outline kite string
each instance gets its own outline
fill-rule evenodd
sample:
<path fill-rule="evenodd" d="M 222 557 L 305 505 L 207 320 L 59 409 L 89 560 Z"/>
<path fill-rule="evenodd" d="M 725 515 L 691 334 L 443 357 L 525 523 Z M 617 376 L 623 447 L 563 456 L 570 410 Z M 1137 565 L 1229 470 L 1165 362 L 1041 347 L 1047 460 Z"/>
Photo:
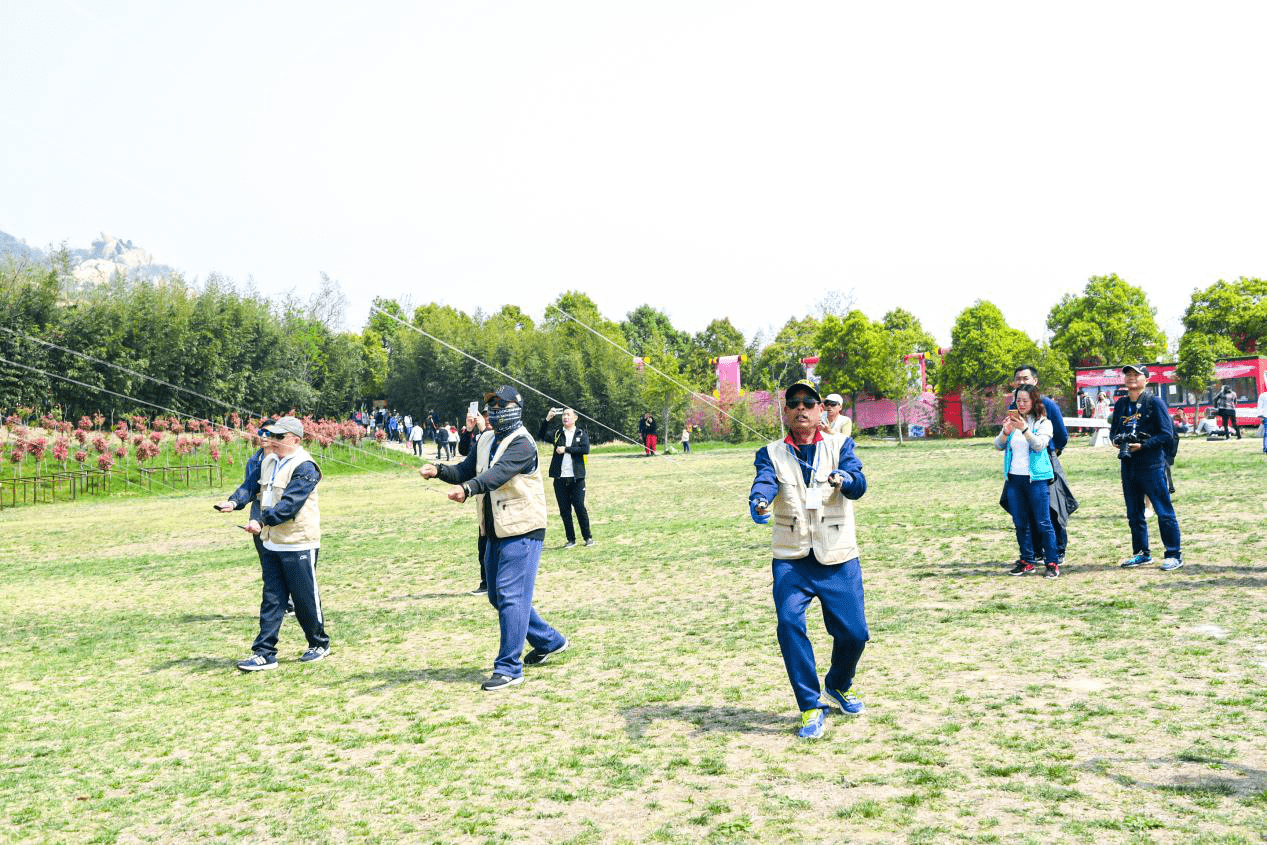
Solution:
<path fill-rule="evenodd" d="M 553 404 L 567 406 L 564 402 L 551 396 L 522 380 L 515 377 L 479 358 L 409 322 L 405 321 L 371 303 L 371 310 L 379 313 L 453 351 L 517 384 L 545 398 Z M 643 445 L 627 435 L 595 418 L 577 411 L 578 416 L 590 420 L 625 441 L 635 446 Z M 684 463 L 690 473 L 707 482 L 729 492 L 729 488 L 689 467 Z M 666 454 L 653 452 L 653 455 L 672 461 Z"/>
<path fill-rule="evenodd" d="M 135 402 L 155 408 L 162 411 L 198 421 L 201 419 L 195 415 L 87 383 L 62 375 L 0 357 L 0 362 L 69 382 L 85 388 L 109 394 L 128 401 Z M 379 475 L 390 476 L 393 474 L 341 460 L 325 453 L 321 460 L 351 467 Z M 243 429 L 229 429 L 240 434 L 248 435 L 253 433 Z M 446 495 L 442 491 L 431 488 L 423 488 L 442 495 Z M 411 468 L 402 464 L 394 465 Z M 174 491 L 179 488 L 171 487 Z"/>
<path fill-rule="evenodd" d="M 706 394 L 696 390 L 657 368 L 644 359 L 642 363 L 646 367 L 686 391 L 692 396 L 700 398 L 709 403 L 720 413 L 745 429 L 755 434 L 761 439 L 765 439 L 768 435 L 743 422 L 726 411 L 721 405 Z M 554 309 L 598 337 L 632 358 L 636 356 L 629 350 L 625 348 L 563 309 L 552 304 L 547 307 Z"/>
<path fill-rule="evenodd" d="M 101 359 L 36 337 L 1 325 L 1 329 L 43 345 L 95 362 L 197 397 L 229 409 L 246 413 L 248 417 L 265 418 L 265 414 L 240 406 L 235 405 L 198 392 L 131 369 L 122 365 Z M 342 443 L 347 449 L 354 450 L 402 468 L 413 469 L 415 465 L 402 463 L 374 453 L 353 443 Z M 152 406 L 175 413 L 186 413 L 163 408 L 159 406 Z M 133 401 L 144 401 L 127 396 Z M 185 414 L 195 419 L 199 417 Z M 241 429 L 234 429 L 238 431 L 245 431 Z"/>

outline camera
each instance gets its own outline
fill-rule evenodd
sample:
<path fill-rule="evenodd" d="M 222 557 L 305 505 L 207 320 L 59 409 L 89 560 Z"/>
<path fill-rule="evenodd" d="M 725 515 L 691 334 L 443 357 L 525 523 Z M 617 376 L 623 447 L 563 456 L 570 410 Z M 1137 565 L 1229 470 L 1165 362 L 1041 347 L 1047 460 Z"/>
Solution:
<path fill-rule="evenodd" d="M 1132 431 L 1120 433 L 1112 439 L 1113 444 L 1119 447 L 1119 451 L 1117 456 L 1119 460 L 1127 459 L 1131 457 L 1132 453 L 1128 447 L 1132 444 L 1142 444 L 1145 440 L 1136 430 L 1130 430 Z"/>

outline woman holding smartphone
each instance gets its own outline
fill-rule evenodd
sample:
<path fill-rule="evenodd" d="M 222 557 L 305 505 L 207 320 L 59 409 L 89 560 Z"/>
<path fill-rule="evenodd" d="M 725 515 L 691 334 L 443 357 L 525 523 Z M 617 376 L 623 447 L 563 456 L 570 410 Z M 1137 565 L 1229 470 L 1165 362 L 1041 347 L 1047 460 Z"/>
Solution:
<path fill-rule="evenodd" d="M 1044 576 L 1051 578 L 1060 577 L 1056 539 L 1050 518 L 1048 482 L 1055 476 L 1046 448 L 1052 434 L 1052 425 L 1046 416 L 1041 396 L 1036 386 L 1027 384 L 1018 386 L 1014 393 L 1015 408 L 1010 410 L 994 443 L 996 449 L 1004 452 L 1005 489 L 1008 506 L 1015 528 L 1020 555 L 1009 575 L 1026 575 L 1036 571 L 1033 541 L 1030 532 L 1031 515 L 1042 537 L 1046 556 Z"/>

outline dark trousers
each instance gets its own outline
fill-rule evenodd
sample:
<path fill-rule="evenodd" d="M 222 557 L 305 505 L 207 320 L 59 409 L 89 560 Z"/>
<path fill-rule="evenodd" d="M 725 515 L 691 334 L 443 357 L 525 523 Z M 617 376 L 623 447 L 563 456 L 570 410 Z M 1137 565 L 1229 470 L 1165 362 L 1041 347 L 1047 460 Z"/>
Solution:
<path fill-rule="evenodd" d="M 480 534 L 477 541 L 478 560 L 480 576 L 479 583 L 480 588 L 486 588 L 487 584 L 485 565 L 486 550 L 487 546 L 486 537 L 482 534 Z"/>
<path fill-rule="evenodd" d="M 1236 418 L 1236 409 L 1218 409 L 1218 413 L 1223 431 L 1225 437 L 1230 437 L 1229 424 L 1234 431 L 1237 439 L 1241 439 L 1241 433 Z"/>
<path fill-rule="evenodd" d="M 1177 517 L 1171 502 L 1163 465 L 1136 467 L 1130 463 L 1136 458 L 1126 458 L 1121 461 L 1121 479 L 1132 540 L 1133 553 L 1149 552 L 1148 526 L 1144 516 L 1145 496 L 1151 501 L 1157 517 L 1166 557 L 1178 557 L 1181 553 L 1181 538 Z"/>
<path fill-rule="evenodd" d="M 489 601 L 499 614 L 500 644 L 493 671 L 512 678 L 521 676 L 523 669 L 521 656 L 525 641 L 534 648 L 554 650 L 562 646 L 566 639 L 536 612 L 531 604 L 544 540 L 520 537 L 508 539 L 490 539 L 486 545 L 485 560 Z"/>
<path fill-rule="evenodd" d="M 866 622 L 860 562 L 856 559 L 837 565 L 820 565 L 812 553 L 805 558 L 794 560 L 773 559 L 773 596 L 777 618 L 777 636 L 786 670 L 800 710 L 805 711 L 820 707 L 820 688 L 812 645 L 806 632 L 806 611 L 813 598 L 818 597 L 827 633 L 833 638 L 831 665 L 823 681 L 829 689 L 848 690 L 852 684 L 857 665 L 870 635 Z"/>
<path fill-rule="evenodd" d="M 419 440 L 414 440 L 416 441 L 412 441 L 412 449 L 415 456 L 421 457 L 423 449 L 423 441 Z"/>
<path fill-rule="evenodd" d="M 1005 491 L 1016 534 L 1021 560 L 1036 562 L 1034 536 L 1031 532 L 1031 523 L 1035 524 L 1042 542 L 1044 562 L 1055 563 L 1058 559 L 1058 543 L 1051 520 L 1048 484 L 1046 480 L 1031 480 L 1030 476 L 1008 474 Z"/>
<path fill-rule="evenodd" d="M 689 454 L 691 451 L 691 446 L 690 441 L 682 441 L 683 452 Z"/>
<path fill-rule="evenodd" d="M 554 491 L 568 542 L 576 542 L 576 536 L 571 512 L 575 509 L 583 540 L 588 540 L 592 538 L 588 514 L 585 504 L 585 478 L 555 478 L 554 483 Z"/>
<path fill-rule="evenodd" d="M 328 647 L 330 641 L 324 629 L 324 621 L 315 573 L 318 550 L 291 552 L 280 552 L 261 547 L 260 552 L 263 587 L 260 614 L 259 634 L 252 646 L 253 653 L 275 656 L 278 636 L 289 599 L 293 601 L 296 618 L 304 632 L 310 647 Z"/>

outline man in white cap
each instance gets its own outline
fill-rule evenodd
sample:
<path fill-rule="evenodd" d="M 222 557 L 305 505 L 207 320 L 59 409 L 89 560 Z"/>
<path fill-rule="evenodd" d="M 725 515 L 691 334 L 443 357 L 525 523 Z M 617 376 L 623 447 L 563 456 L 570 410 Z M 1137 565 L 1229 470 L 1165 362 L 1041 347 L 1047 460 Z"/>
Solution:
<path fill-rule="evenodd" d="M 826 414 L 819 426 L 824 433 L 837 434 L 847 437 L 852 437 L 852 421 L 850 417 L 842 413 L 843 400 L 841 394 L 831 393 L 824 398 L 823 404 Z"/>
<path fill-rule="evenodd" d="M 303 426 L 294 416 L 285 416 L 263 429 L 272 442 L 272 451 L 264 456 L 253 492 L 259 499 L 259 516 L 247 523 L 247 531 L 260 538 L 263 587 L 258 635 L 252 647 L 253 655 L 237 664 L 242 671 L 257 671 L 277 668 L 277 639 L 289 599 L 294 602 L 295 615 L 305 634 L 309 648 L 300 658 L 301 663 L 319 661 L 329 653 L 330 640 L 326 632 L 315 570 L 320 544 L 320 515 L 317 489 L 322 473 L 302 444 Z"/>

